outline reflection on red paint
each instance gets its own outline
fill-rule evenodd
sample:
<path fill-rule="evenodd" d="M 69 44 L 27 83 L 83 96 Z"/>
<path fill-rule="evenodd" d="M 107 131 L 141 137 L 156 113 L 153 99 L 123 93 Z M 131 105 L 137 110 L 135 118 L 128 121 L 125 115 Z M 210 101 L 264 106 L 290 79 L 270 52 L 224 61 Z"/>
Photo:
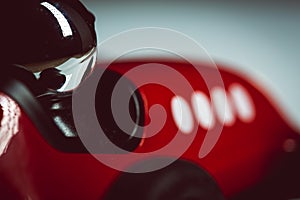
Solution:
<path fill-rule="evenodd" d="M 11 139 L 18 131 L 19 125 L 20 109 L 16 103 L 10 98 L 2 93 L 0 93 L 0 102 L 2 113 L 1 123 L 0 130 L 0 156 L 4 154 L 5 153 Z"/>

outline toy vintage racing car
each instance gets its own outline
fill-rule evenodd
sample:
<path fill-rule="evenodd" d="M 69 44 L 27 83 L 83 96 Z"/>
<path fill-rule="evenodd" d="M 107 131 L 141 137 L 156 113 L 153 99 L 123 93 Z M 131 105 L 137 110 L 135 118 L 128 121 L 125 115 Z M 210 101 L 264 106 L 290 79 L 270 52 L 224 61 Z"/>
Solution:
<path fill-rule="evenodd" d="M 299 134 L 287 121 L 277 105 L 263 87 L 245 76 L 220 65 L 216 66 L 223 84 L 216 82 L 211 68 L 199 60 L 199 70 L 206 75 L 202 77 L 190 63 L 177 60 L 161 59 L 120 61 L 111 63 L 107 68 L 95 60 L 96 42 L 93 24 L 95 19 L 79 2 L 61 1 L 34 2 L 18 9 L 20 15 L 18 19 L 26 23 L 19 26 L 23 28 L 22 38 L 15 41 L 20 48 L 16 49 L 11 40 L 3 44 L 6 49 L 0 80 L 0 199 L 7 199 L 146 199 L 150 200 L 169 199 L 286 199 L 299 197 L 299 138 Z M 156 105 L 160 105 L 160 109 L 153 109 Z M 128 73 L 136 68 L 135 74 Z M 20 12 L 29 8 L 28 13 Z M 184 85 L 183 79 L 189 83 Z"/>

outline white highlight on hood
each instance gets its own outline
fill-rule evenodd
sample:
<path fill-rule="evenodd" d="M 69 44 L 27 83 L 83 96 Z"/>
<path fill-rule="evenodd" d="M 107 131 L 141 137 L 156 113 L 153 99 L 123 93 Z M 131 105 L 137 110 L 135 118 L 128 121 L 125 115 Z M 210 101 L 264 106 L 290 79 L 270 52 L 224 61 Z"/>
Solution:
<path fill-rule="evenodd" d="M 177 126 L 184 134 L 189 134 L 193 129 L 194 124 L 191 110 L 187 102 L 182 97 L 176 96 L 172 98 L 171 103 L 171 108 L 175 122 Z"/>

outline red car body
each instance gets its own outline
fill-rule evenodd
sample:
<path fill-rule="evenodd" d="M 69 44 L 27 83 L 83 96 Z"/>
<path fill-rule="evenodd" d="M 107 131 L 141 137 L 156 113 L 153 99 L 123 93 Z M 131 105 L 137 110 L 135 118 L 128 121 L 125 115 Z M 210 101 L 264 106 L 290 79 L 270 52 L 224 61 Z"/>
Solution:
<path fill-rule="evenodd" d="M 54 143 L 60 143 L 61 138 L 69 143 L 79 139 L 69 138 L 64 138 L 63 134 L 57 137 L 46 136 L 41 132 L 54 126 L 50 116 L 35 115 L 29 112 L 42 112 L 40 108 L 33 108 L 37 101 L 26 104 L 29 99 L 29 93 L 21 98 L 15 98 L 16 93 L 27 90 L 25 86 L 19 90 L 7 89 L 1 91 L 0 96 L 2 110 L 0 144 L 3 148 L 0 154 L 0 171 L 1 183 L 0 196 L 10 199 L 97 199 L 103 198 L 122 172 L 105 165 L 99 161 L 91 153 L 67 152 L 55 147 Z M 246 94 L 249 108 L 247 116 L 243 118 L 243 113 L 239 113 L 238 106 L 230 100 L 232 114 L 230 120 L 225 125 L 217 140 L 206 144 L 216 143 L 210 149 L 203 153 L 199 153 L 205 142 L 207 127 L 203 126 L 196 116 L 197 114 L 191 102 L 192 93 L 182 97 L 190 109 L 189 117 L 193 120 L 187 128 L 191 130 L 197 129 L 195 137 L 192 143 L 179 159 L 191 162 L 203 169 L 210 175 L 219 187 L 225 198 L 230 198 L 243 191 L 260 183 L 267 175 L 286 156 L 295 150 L 294 148 L 299 139 L 299 135 L 288 124 L 269 96 L 264 93 L 264 89 L 260 86 L 237 73 L 218 65 L 224 84 L 225 94 L 230 94 L 230 86 L 236 86 Z M 154 84 L 150 84 L 137 88 L 143 99 L 145 123 L 150 123 L 149 110 L 152 105 L 159 104 L 165 108 L 166 114 L 166 122 L 160 131 L 155 136 L 142 139 L 140 143 L 134 152 L 152 152 L 160 149 L 171 142 L 177 132 L 183 140 L 194 135 L 185 133 L 186 129 L 181 130 L 174 116 L 174 111 L 171 104 L 174 94 L 164 87 Z M 189 63 L 157 61 L 159 63 L 167 65 L 181 74 L 187 79 L 195 92 L 199 91 L 210 99 L 210 92 L 200 74 L 199 75 Z M 142 61 L 144 62 L 121 62 L 112 64 L 109 68 L 122 74 L 140 65 L 153 62 Z M 177 156 L 176 152 L 164 151 L 160 156 L 170 157 Z M 211 110 L 216 123 L 220 123 L 217 117 L 217 107 Z M 134 83 L 139 82 L 138 77 L 127 76 Z M 180 84 L 175 81 L 173 87 L 185 90 Z M 164 78 L 171 80 L 175 78 L 171 75 Z M 149 77 L 156 76 L 155 72 L 147 75 Z M 145 154 L 145 160 L 153 158 Z M 134 159 L 128 166 L 136 164 Z M 114 157 L 114 154 L 106 154 L 110 157 Z M 207 70 L 204 64 L 201 69 Z M 7 81 L 5 85 L 11 84 Z M 24 105 L 28 105 L 27 109 Z"/>

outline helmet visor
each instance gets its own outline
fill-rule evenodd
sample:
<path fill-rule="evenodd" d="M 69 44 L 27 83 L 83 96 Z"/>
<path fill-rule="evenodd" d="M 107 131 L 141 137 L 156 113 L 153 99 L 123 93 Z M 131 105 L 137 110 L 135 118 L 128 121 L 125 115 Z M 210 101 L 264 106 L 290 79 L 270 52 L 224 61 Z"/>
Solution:
<path fill-rule="evenodd" d="M 33 73 L 38 79 L 42 78 L 46 85 L 57 85 L 49 89 L 54 89 L 58 92 L 66 92 L 70 91 L 74 89 L 90 74 L 94 67 L 96 62 L 96 53 L 97 55 L 96 46 L 83 55 L 69 58 L 62 61 L 58 61 L 54 63 L 50 64 L 48 63 L 42 67 L 40 67 L 44 65 L 40 65 L 39 71 Z M 54 75 L 50 73 L 56 73 Z"/>

